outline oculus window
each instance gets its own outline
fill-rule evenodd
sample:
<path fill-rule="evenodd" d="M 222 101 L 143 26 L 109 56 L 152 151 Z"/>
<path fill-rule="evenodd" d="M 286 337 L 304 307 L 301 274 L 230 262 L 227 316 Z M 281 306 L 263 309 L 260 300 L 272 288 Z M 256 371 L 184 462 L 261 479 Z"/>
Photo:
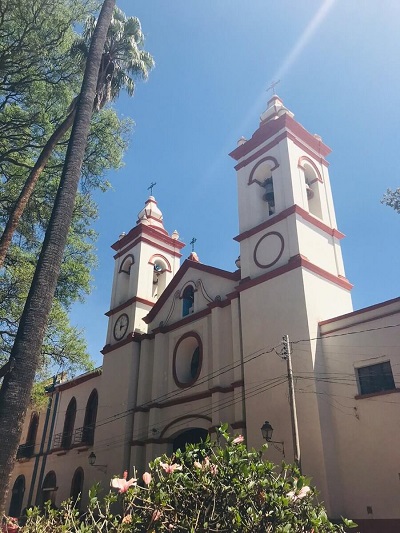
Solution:
<path fill-rule="evenodd" d="M 195 383 L 199 376 L 201 371 L 203 354 L 202 351 L 202 343 L 198 334 L 194 332 L 189 332 L 181 337 L 175 345 L 173 356 L 173 375 L 175 383 L 178 387 L 183 388 L 190 386 Z"/>

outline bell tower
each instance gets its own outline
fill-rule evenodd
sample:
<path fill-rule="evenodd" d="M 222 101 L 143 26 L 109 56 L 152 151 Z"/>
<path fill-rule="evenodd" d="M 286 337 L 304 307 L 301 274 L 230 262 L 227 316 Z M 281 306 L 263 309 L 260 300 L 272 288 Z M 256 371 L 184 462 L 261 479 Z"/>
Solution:
<path fill-rule="evenodd" d="M 293 261 L 305 260 L 315 268 L 325 272 L 344 286 L 350 287 L 345 277 L 340 241 L 344 236 L 337 228 L 326 157 L 332 150 L 322 142 L 321 136 L 311 134 L 295 120 L 292 112 L 288 110 L 276 94 L 269 101 L 266 111 L 261 115 L 259 127 L 249 140 L 241 138 L 236 149 L 229 154 L 236 160 L 239 206 L 239 235 L 235 238 L 240 244 L 242 278 L 253 277 L 275 270 Z"/>
<path fill-rule="evenodd" d="M 240 300 L 243 354 L 245 359 L 254 353 L 261 356 L 249 359 L 244 367 L 245 390 L 251 391 L 259 383 L 261 391 L 246 398 L 246 424 L 250 446 L 258 447 L 261 443 L 260 424 L 265 418 L 273 423 L 280 440 L 284 441 L 288 460 L 293 460 L 292 432 L 284 361 L 279 357 L 282 337 L 288 335 L 294 344 L 292 361 L 295 380 L 297 409 L 303 471 L 310 475 L 322 492 L 326 494 L 333 462 L 331 452 L 332 444 L 321 429 L 329 418 L 323 381 L 313 378 L 324 372 L 324 365 L 319 348 L 319 323 L 323 320 L 352 311 L 351 285 L 345 276 L 340 241 L 344 236 L 337 228 L 327 162 L 330 148 L 322 142 L 321 137 L 310 133 L 299 123 L 277 95 L 273 95 L 260 119 L 259 126 L 250 139 L 240 139 L 236 148 L 230 154 L 236 161 L 239 219 L 239 235 L 235 238 L 240 244 L 241 280 L 237 287 Z M 325 503 L 333 510 L 336 504 L 333 498 Z M 271 452 L 271 458 L 276 462 L 282 459 Z"/>
<path fill-rule="evenodd" d="M 181 255 L 180 251 L 184 245 L 179 239 L 179 235 L 175 230 L 170 236 L 163 226 L 163 216 L 154 197 L 150 196 L 146 202 L 144 208 L 139 212 L 136 226 L 126 234 L 121 234 L 118 240 L 113 245 L 115 263 L 110 310 L 105 314 L 109 317 L 109 321 L 106 345 L 112 345 L 121 341 L 134 332 L 147 332 L 147 326 L 143 320 L 160 296 L 179 268 Z"/>

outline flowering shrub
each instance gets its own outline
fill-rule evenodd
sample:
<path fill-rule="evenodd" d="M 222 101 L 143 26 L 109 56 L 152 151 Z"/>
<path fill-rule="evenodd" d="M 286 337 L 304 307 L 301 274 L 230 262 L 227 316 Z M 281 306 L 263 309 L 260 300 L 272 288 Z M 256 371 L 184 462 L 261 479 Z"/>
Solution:
<path fill-rule="evenodd" d="M 0 529 L 2 533 L 9 533 L 7 532 L 13 533 L 19 530 L 18 519 L 13 517 L 3 515 L 1 522 L 1 529 Z"/>
<path fill-rule="evenodd" d="M 101 532 L 186 532 L 279 533 L 311 533 L 344 532 L 343 526 L 331 523 L 322 505 L 316 502 L 316 491 L 309 486 L 309 480 L 301 475 L 295 466 L 283 464 L 279 467 L 262 459 L 262 451 L 247 450 L 242 436 L 230 437 L 227 432 L 227 426 L 222 426 L 219 431 L 219 440 L 224 439 L 224 446 L 209 441 L 194 445 L 187 445 L 185 452 L 178 451 L 170 458 L 165 456 L 155 459 L 140 479 L 133 478 L 127 481 L 128 472 L 121 478 L 111 479 L 111 486 L 116 490 L 100 501 L 97 496 L 97 488 L 91 489 L 89 507 L 83 520 L 79 523 L 78 514 L 70 503 L 65 503 L 59 511 L 49 511 L 47 529 L 38 527 L 38 522 L 44 518 L 36 511 L 28 511 L 28 522 L 21 532 L 61 531 Z M 111 514 L 111 504 L 117 500 L 121 503 L 122 515 Z M 350 521 L 344 520 L 344 525 L 348 527 L 356 526 Z"/>

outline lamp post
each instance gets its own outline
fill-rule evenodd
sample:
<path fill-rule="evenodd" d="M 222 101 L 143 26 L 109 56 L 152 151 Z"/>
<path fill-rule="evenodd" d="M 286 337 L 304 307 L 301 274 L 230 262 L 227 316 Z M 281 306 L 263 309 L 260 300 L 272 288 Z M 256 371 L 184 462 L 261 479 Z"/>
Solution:
<path fill-rule="evenodd" d="M 88 457 L 88 461 L 90 466 L 95 466 L 100 469 L 105 473 L 108 465 L 106 465 L 96 464 L 96 460 L 97 458 L 94 452 L 92 451 Z"/>
<path fill-rule="evenodd" d="M 261 428 L 261 432 L 264 439 L 267 443 L 271 443 L 276 449 L 282 453 L 285 458 L 284 441 L 273 441 L 272 438 L 273 432 L 273 428 L 269 421 L 265 421 L 262 427 Z M 278 446 L 279 444 L 281 448 Z"/>

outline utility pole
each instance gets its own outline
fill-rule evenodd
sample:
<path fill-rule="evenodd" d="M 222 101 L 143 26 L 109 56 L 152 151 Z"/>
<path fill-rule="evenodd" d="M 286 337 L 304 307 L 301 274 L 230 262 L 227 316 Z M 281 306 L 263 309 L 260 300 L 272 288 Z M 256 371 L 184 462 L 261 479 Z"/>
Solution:
<path fill-rule="evenodd" d="M 292 365 L 291 356 L 291 348 L 288 334 L 283 337 L 283 357 L 287 362 L 287 370 L 289 390 L 289 396 L 291 415 L 291 421 L 293 442 L 294 456 L 294 460 L 301 473 L 301 458 L 299 437 L 296 405 Z"/>

